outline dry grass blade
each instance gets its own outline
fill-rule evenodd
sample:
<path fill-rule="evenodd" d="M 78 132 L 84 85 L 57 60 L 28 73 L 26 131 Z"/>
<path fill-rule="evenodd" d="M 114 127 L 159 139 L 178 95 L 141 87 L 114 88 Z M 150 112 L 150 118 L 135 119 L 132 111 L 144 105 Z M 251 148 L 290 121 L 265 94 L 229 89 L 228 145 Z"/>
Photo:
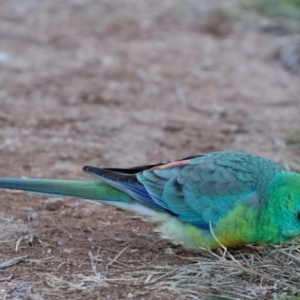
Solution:
<path fill-rule="evenodd" d="M 75 291 L 83 291 L 92 290 L 97 287 L 106 287 L 108 284 L 99 276 L 92 275 L 92 276 L 77 275 L 72 277 L 71 279 L 63 279 L 52 275 L 48 275 L 47 277 L 47 281 L 46 282 L 49 287 L 53 288 L 53 290 L 58 292 L 62 290 L 70 292 Z"/>
<path fill-rule="evenodd" d="M 33 234 L 30 234 L 26 235 L 21 235 L 18 239 L 15 246 L 15 252 L 18 252 L 19 248 L 20 245 L 23 240 L 24 242 L 24 240 L 28 242 L 29 245 L 32 245 L 34 237 Z"/>
<path fill-rule="evenodd" d="M 8 276 L 10 277 L 6 277 L 0 278 L 0 282 L 8 281 L 12 279 L 13 277 L 13 275 Z"/>
<path fill-rule="evenodd" d="M 128 245 L 123 249 L 116 255 L 114 259 L 113 259 L 107 264 L 106 269 L 107 270 L 109 266 L 113 265 L 122 255 L 128 248 L 130 246 Z"/>
<path fill-rule="evenodd" d="M 22 261 L 24 261 L 27 257 L 27 255 L 25 255 L 23 256 L 17 257 L 4 261 L 0 263 L 0 269 L 1 269 L 5 268 L 10 267 L 17 264 Z"/>

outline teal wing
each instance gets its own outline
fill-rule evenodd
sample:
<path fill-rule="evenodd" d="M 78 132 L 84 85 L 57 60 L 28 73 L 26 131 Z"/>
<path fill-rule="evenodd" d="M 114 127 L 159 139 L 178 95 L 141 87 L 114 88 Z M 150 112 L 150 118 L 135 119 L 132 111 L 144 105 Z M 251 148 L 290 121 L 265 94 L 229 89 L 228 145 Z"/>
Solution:
<path fill-rule="evenodd" d="M 257 206 L 266 198 L 266 194 L 269 183 L 281 167 L 273 162 L 263 158 L 243 153 L 231 152 L 224 151 L 211 153 L 206 155 L 195 156 L 182 160 L 168 163 L 134 168 L 140 172 L 134 173 L 133 169 L 124 170 L 118 169 L 100 169 L 92 167 L 85 167 L 85 171 L 129 194 L 136 200 L 141 203 L 177 216 L 182 220 L 208 230 L 210 224 L 214 225 L 221 218 L 229 213 L 237 203 L 243 202 L 244 205 Z"/>

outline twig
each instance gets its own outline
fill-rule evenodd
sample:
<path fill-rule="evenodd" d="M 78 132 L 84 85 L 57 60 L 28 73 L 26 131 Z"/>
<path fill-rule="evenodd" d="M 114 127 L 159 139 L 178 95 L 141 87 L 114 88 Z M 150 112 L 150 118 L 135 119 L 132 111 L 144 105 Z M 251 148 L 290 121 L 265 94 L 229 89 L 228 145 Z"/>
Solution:
<path fill-rule="evenodd" d="M 13 266 L 13 265 L 17 264 L 22 261 L 26 259 L 27 257 L 27 255 L 24 256 L 16 257 L 5 261 L 0 263 L 0 269 L 1 269 Z"/>
<path fill-rule="evenodd" d="M 19 246 L 22 241 L 27 239 L 30 246 L 31 245 L 33 244 L 34 235 L 32 234 L 28 234 L 30 235 L 21 235 L 18 239 L 15 246 L 15 252 L 18 252 Z"/>
<path fill-rule="evenodd" d="M 119 258 L 121 257 L 124 252 L 128 249 L 129 245 L 128 245 L 116 255 L 114 259 L 109 262 L 106 267 L 106 271 L 108 268 L 108 267 L 115 263 L 118 259 Z"/>
<path fill-rule="evenodd" d="M 9 281 L 11 278 L 12 280 L 13 275 L 8 276 L 10 277 L 0 278 L 0 282 Z"/>

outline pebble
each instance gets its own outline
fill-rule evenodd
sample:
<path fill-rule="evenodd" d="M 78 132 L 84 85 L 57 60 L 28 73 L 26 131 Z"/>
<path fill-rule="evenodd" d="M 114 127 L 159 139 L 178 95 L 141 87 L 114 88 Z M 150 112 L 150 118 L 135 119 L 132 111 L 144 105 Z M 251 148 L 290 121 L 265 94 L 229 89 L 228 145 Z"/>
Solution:
<path fill-rule="evenodd" d="M 29 214 L 28 215 L 27 217 L 28 221 L 33 221 L 37 219 L 39 215 L 38 214 L 37 212 L 33 212 Z"/>
<path fill-rule="evenodd" d="M 131 253 L 135 253 L 140 251 L 137 249 L 130 249 L 129 252 Z"/>
<path fill-rule="evenodd" d="M 60 247 L 65 245 L 65 242 L 61 240 L 59 240 L 58 242 L 57 240 L 57 245 Z"/>
<path fill-rule="evenodd" d="M 46 209 L 50 211 L 54 211 L 59 210 L 65 201 L 63 198 L 50 198 L 46 200 Z"/>
<path fill-rule="evenodd" d="M 173 249 L 171 248 L 166 248 L 165 250 L 165 254 L 168 255 L 174 255 L 175 253 Z"/>

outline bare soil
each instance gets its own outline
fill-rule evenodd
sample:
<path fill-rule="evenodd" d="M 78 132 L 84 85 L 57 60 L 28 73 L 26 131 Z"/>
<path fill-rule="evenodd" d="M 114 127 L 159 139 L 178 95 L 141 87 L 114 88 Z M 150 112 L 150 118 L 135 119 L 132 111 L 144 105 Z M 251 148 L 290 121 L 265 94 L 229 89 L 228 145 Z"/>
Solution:
<path fill-rule="evenodd" d="M 278 51 L 289 39 L 262 31 L 258 19 L 251 21 L 240 17 L 233 8 L 226 7 L 227 14 L 216 11 L 217 1 L 213 1 L 203 10 L 181 1 L 68 1 L 2 0 L 0 7 L 0 177 L 34 177 L 76 179 L 89 179 L 81 170 L 84 164 L 106 167 L 126 167 L 182 157 L 193 154 L 228 149 L 251 152 L 277 160 L 289 167 L 298 155 L 289 150 L 286 141 L 299 142 L 293 133 L 299 126 L 299 102 L 300 78 L 287 71 L 276 58 Z M 136 269 L 141 266 L 150 271 L 153 266 L 183 266 L 189 262 L 186 258 L 200 255 L 162 239 L 152 231 L 155 225 L 128 212 L 76 199 L 65 199 L 51 211 L 47 205 L 48 197 L 2 190 L 0 194 L 0 262 L 23 256 L 20 262 L 0 269 L 0 298 L 7 299 L 188 299 L 193 297 L 189 290 L 179 294 L 171 288 L 154 288 L 150 285 L 135 285 L 118 282 L 108 284 L 83 280 L 94 275 L 89 254 L 99 257 L 96 268 L 100 278 L 117 278 L 130 269 L 134 279 Z M 215 290 L 213 285 L 207 285 L 203 292 L 213 294 Z M 274 287 L 274 291 L 281 292 L 281 287 Z"/>

